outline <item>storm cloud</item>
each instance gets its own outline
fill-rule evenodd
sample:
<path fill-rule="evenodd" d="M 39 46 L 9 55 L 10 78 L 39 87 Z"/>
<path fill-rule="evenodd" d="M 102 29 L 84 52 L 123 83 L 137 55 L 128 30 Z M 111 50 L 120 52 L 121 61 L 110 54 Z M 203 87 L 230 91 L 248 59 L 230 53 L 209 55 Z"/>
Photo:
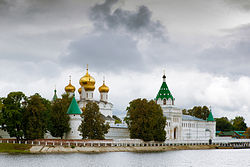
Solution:
<path fill-rule="evenodd" d="M 95 70 L 100 71 L 114 71 L 119 72 L 123 70 L 138 71 L 147 71 L 149 66 L 147 64 L 147 58 L 140 52 L 140 48 L 138 47 L 139 41 L 145 39 L 149 40 L 153 38 L 166 43 L 166 33 L 163 25 L 159 21 L 155 21 L 151 19 L 152 13 L 146 6 L 139 6 L 137 11 L 128 10 L 124 10 L 120 8 L 115 9 L 112 12 L 112 8 L 119 0 L 105 0 L 104 3 L 94 5 L 89 12 L 89 17 L 94 26 L 92 32 L 84 35 L 79 39 L 71 42 L 68 49 L 68 54 L 62 56 L 60 61 L 65 64 L 83 66 L 82 62 L 93 64 Z"/>
<path fill-rule="evenodd" d="M 152 13 L 148 8 L 147 6 L 139 6 L 136 11 L 126 10 L 124 10 L 120 8 L 118 8 L 113 11 L 112 10 L 112 6 L 118 2 L 118 0 L 105 0 L 105 2 L 101 4 L 95 4 L 90 11 L 89 17 L 94 23 L 96 29 L 115 30 L 120 30 L 118 31 L 125 30 L 126 32 L 130 32 L 134 34 L 147 35 L 151 35 L 155 37 L 156 38 L 165 38 L 166 31 L 165 27 L 161 24 L 159 20 L 154 21 L 153 19 L 152 21 Z"/>

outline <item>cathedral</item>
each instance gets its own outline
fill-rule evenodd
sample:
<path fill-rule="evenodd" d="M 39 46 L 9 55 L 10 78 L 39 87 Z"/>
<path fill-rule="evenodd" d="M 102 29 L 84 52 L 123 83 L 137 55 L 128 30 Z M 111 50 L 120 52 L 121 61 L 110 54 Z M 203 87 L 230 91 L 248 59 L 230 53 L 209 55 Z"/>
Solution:
<path fill-rule="evenodd" d="M 80 115 L 84 112 L 87 103 L 91 101 L 97 103 L 99 107 L 99 110 L 103 116 L 106 122 L 113 123 L 114 121 L 112 117 L 112 109 L 113 105 L 112 103 L 108 101 L 108 97 L 109 87 L 105 85 L 105 80 L 103 80 L 103 84 L 99 87 L 100 99 L 95 101 L 94 97 L 95 83 L 95 79 L 90 75 L 88 71 L 88 67 L 87 66 L 86 73 L 83 77 L 81 77 L 79 81 L 80 87 L 78 90 L 80 97 L 78 104 L 75 98 L 74 93 L 76 89 L 75 88 L 71 83 L 71 79 L 70 78 L 69 83 L 65 88 L 65 92 L 69 94 L 69 95 L 74 97 L 70 105 L 67 113 L 70 117 L 70 126 L 71 130 L 66 134 L 65 138 L 68 139 L 81 139 L 80 132 L 78 131 L 78 127 L 80 126 L 82 119 Z"/>

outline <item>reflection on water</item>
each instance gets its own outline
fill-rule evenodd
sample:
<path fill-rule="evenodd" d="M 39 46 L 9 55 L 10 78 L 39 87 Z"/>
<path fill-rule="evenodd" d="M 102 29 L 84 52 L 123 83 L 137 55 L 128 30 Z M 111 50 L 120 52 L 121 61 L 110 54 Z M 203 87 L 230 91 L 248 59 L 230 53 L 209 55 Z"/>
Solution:
<path fill-rule="evenodd" d="M 0 154 L 0 167 L 74 167 L 78 166 L 80 167 L 84 166 L 97 167 L 120 167 L 137 166 L 142 167 L 165 166 L 190 167 L 225 166 L 230 166 L 234 167 L 239 166 L 241 167 L 250 166 L 250 149 L 236 149 L 232 150 L 190 150 L 172 151 L 153 153 L 141 153 L 119 152 L 92 154 L 74 153 L 76 154 L 44 154 L 22 155 L 16 155 Z"/>

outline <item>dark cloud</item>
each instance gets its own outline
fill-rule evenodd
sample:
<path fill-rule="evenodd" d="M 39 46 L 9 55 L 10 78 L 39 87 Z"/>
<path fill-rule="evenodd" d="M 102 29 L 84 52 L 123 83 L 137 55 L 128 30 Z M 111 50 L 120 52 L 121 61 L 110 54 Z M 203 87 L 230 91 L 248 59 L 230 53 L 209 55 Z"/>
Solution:
<path fill-rule="evenodd" d="M 70 54 L 62 58 L 63 64 L 68 63 L 76 64 L 80 66 L 84 66 L 85 64 L 89 64 L 94 66 L 92 68 L 98 71 L 120 71 L 121 69 L 136 70 L 140 70 L 145 69 L 145 67 L 142 55 L 139 52 L 137 48 L 137 42 L 128 36 L 124 35 L 119 35 L 114 33 L 106 32 L 108 33 L 96 34 L 90 34 L 85 36 L 79 40 L 72 42 L 69 47 Z"/>
<path fill-rule="evenodd" d="M 247 11 L 249 11 L 250 9 L 250 1 L 248 0 L 224 0 L 225 2 L 233 7 L 235 7 L 246 10 Z"/>
<path fill-rule="evenodd" d="M 94 26 L 93 31 L 89 34 L 83 36 L 79 39 L 72 42 L 68 48 L 69 54 L 60 58 L 60 61 L 64 64 L 76 64 L 80 66 L 87 63 L 95 65 L 94 69 L 98 71 L 114 71 L 118 72 L 123 70 L 146 71 L 149 66 L 145 63 L 146 57 L 138 50 L 138 42 L 140 38 L 145 39 L 150 39 L 147 37 L 158 39 L 162 42 L 165 42 L 164 27 L 159 21 L 153 21 L 151 17 L 152 13 L 146 6 L 140 6 L 137 11 L 124 10 L 120 8 L 115 9 L 112 13 L 112 8 L 119 0 L 107 0 L 103 3 L 94 5 L 90 10 L 89 17 Z"/>
<path fill-rule="evenodd" d="M 112 12 L 112 7 L 119 1 L 117 0 L 105 0 L 105 2 L 101 4 L 97 4 L 91 8 L 89 16 L 90 18 L 94 23 L 96 29 L 117 30 L 123 30 L 122 29 L 128 32 L 135 34 L 139 34 L 144 36 L 149 35 L 151 35 L 157 38 L 162 38 L 162 39 L 166 38 L 165 33 L 166 33 L 165 28 L 160 22 L 159 20 L 156 21 L 152 20 L 152 12 L 145 6 L 139 6 L 137 10 L 137 11 L 124 10 L 120 8 L 118 8 L 113 11 Z"/>
<path fill-rule="evenodd" d="M 74 0 L 74 4 L 70 1 L 66 0 L 21 0 L 23 1 L 15 0 L 0 0 L 0 17 L 1 21 L 0 23 L 1 27 L 5 27 L 12 28 L 14 25 L 16 29 L 20 27 L 23 28 L 24 25 L 29 25 L 28 29 L 29 28 L 34 26 L 37 31 L 39 28 L 43 28 L 47 29 L 47 27 L 56 26 L 61 25 L 68 26 L 75 23 L 83 23 L 83 19 L 86 15 L 87 10 L 93 2 L 90 0 L 83 1 L 81 0 Z"/>

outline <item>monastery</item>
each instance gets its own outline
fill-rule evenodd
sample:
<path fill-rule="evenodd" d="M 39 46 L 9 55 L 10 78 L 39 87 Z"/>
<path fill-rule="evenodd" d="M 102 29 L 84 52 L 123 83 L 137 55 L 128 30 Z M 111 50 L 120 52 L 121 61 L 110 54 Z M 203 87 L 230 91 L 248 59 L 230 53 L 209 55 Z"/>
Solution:
<path fill-rule="evenodd" d="M 105 136 L 106 139 L 129 139 L 129 133 L 127 125 L 125 123 L 119 124 L 115 124 L 113 117 L 112 110 L 113 104 L 109 102 L 108 97 L 109 87 L 106 85 L 104 79 L 102 85 L 98 88 L 100 95 L 99 100 L 95 100 L 93 96 L 95 88 L 95 79 L 89 74 L 87 66 L 86 74 L 79 80 L 80 87 L 78 91 L 80 98 L 76 100 L 74 94 L 76 89 L 71 83 L 71 77 L 69 83 L 65 88 L 65 92 L 74 97 L 73 98 L 67 113 L 70 117 L 70 126 L 71 130 L 63 137 L 66 139 L 81 139 L 80 133 L 78 130 L 78 128 L 81 123 L 82 119 L 80 115 L 84 112 L 87 103 L 92 101 L 98 104 L 101 113 L 106 122 L 109 122 L 110 126 L 109 132 Z M 175 104 L 175 99 L 171 93 L 168 87 L 166 81 L 166 77 L 164 73 L 163 77 L 163 81 L 159 91 L 156 96 L 155 101 L 162 107 L 164 116 L 166 116 L 166 124 L 165 128 L 166 132 L 166 140 L 207 140 L 215 138 L 216 128 L 216 123 L 214 119 L 212 114 L 211 109 L 207 120 L 203 120 L 189 115 L 182 114 L 182 109 L 178 108 Z M 4 138 L 11 138 L 6 131 L 0 130 L 0 136 Z M 56 91 L 55 89 L 53 100 L 57 99 Z M 46 133 L 45 138 L 52 138 L 52 136 Z"/>
<path fill-rule="evenodd" d="M 168 87 L 166 81 L 166 77 L 164 73 L 163 77 L 163 81 L 159 91 L 155 99 L 156 103 L 162 107 L 164 116 L 167 118 L 165 130 L 166 130 L 166 140 L 206 140 L 215 138 L 216 126 L 211 110 L 210 111 L 209 116 L 207 120 L 203 120 L 192 116 L 182 114 L 182 109 L 175 106 L 175 99 L 172 95 Z M 86 74 L 81 78 L 79 82 L 81 86 L 78 90 L 80 97 L 78 105 L 74 97 L 72 103 L 69 108 L 68 113 L 70 116 L 70 124 L 71 130 L 66 136 L 67 139 L 80 139 L 81 137 L 78 128 L 81 123 L 81 119 L 80 115 L 85 108 L 86 104 L 90 101 L 96 102 L 99 106 L 101 114 L 103 115 L 106 121 L 110 123 L 110 128 L 109 132 L 105 137 L 109 139 L 120 139 L 129 138 L 129 132 L 126 124 L 114 124 L 114 120 L 112 118 L 112 110 L 113 104 L 108 101 L 108 96 L 109 88 L 105 85 L 105 81 L 103 81 L 103 85 L 99 87 L 100 96 L 100 100 L 94 100 L 93 95 L 95 88 L 95 80 L 88 72 L 88 67 Z M 71 85 L 71 81 L 69 81 L 69 85 L 65 86 L 65 91 L 71 95 L 73 95 L 75 91 L 75 87 Z"/>

